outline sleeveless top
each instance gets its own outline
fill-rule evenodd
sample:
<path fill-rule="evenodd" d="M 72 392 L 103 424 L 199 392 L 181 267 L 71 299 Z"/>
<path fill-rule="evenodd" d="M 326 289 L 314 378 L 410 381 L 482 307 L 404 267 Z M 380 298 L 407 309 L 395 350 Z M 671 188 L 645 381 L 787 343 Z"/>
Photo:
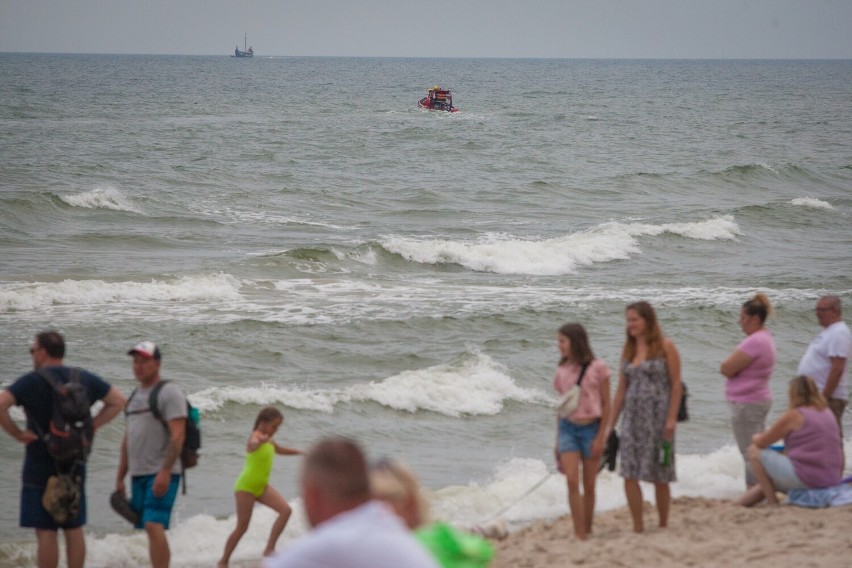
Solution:
<path fill-rule="evenodd" d="M 835 416 L 828 407 L 822 410 L 801 406 L 798 410 L 805 420 L 802 427 L 787 434 L 785 441 L 787 455 L 793 464 L 794 470 L 799 479 L 810 488 L 825 488 L 840 484 L 843 459 L 839 429 Z"/>
<path fill-rule="evenodd" d="M 244 467 L 234 486 L 234 491 L 243 491 L 248 492 L 256 497 L 260 497 L 267 486 L 271 472 L 275 451 L 274 445 L 270 442 L 264 442 L 257 447 L 255 451 L 246 453 Z"/>
<path fill-rule="evenodd" d="M 670 401 L 671 389 L 666 358 L 646 359 L 635 365 L 629 362 L 623 362 L 622 369 L 628 383 L 622 409 L 619 452 L 622 477 L 657 483 L 667 483 L 676 481 L 676 458 L 674 441 L 672 445 L 672 459 L 670 465 L 664 466 L 659 463 L 659 458 Z"/>

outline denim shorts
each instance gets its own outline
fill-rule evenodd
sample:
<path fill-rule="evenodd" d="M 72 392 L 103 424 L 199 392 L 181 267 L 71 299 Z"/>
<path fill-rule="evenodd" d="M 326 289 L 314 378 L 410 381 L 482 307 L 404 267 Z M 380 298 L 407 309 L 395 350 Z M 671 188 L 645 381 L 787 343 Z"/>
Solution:
<path fill-rule="evenodd" d="M 761 463 L 778 491 L 785 493 L 792 489 L 807 489 L 807 487 L 798 477 L 795 472 L 792 462 L 788 456 L 772 449 L 763 449 L 760 455 Z"/>
<path fill-rule="evenodd" d="M 132 476 L 132 489 L 131 508 L 140 513 L 136 528 L 143 529 L 146 523 L 155 523 L 163 525 L 166 529 L 169 527 L 171 511 L 176 498 L 180 481 L 180 474 L 172 474 L 169 486 L 165 494 L 159 498 L 153 495 L 152 488 L 156 475 Z"/>
<path fill-rule="evenodd" d="M 559 419 L 558 440 L 557 444 L 559 453 L 572 452 L 579 452 L 585 457 L 590 457 L 592 444 L 599 431 L 600 425 L 600 420 L 584 425 L 578 425 L 564 419 Z"/>

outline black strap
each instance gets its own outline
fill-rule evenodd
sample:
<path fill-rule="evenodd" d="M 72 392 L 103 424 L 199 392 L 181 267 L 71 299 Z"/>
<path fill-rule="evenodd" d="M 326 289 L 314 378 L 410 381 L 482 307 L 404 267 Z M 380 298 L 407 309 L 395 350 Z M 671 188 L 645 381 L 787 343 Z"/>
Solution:
<path fill-rule="evenodd" d="M 587 369 L 590 365 L 590 363 L 586 363 L 582 366 L 581 371 L 576 384 L 579 388 L 581 385 L 581 383 Z"/>
<path fill-rule="evenodd" d="M 133 390 L 127 400 L 125 406 L 125 415 L 129 415 L 140 414 L 146 412 L 151 412 L 153 416 L 157 419 L 167 428 L 168 428 L 166 421 L 162 417 L 157 404 L 159 392 L 164 384 L 170 381 L 166 380 L 161 380 L 155 385 L 149 393 L 148 403 L 148 408 L 134 411 L 128 411 L 128 408 L 131 401 L 137 393 L 138 387 Z"/>
<path fill-rule="evenodd" d="M 159 393 L 163 386 L 171 381 L 168 380 L 160 380 L 153 388 L 149 394 L 149 408 L 153 416 L 160 421 L 165 429 L 167 437 L 171 437 L 171 432 L 168 423 L 164 418 L 158 407 L 158 399 Z M 181 455 L 177 456 L 181 466 L 181 472 L 182 494 L 186 495 L 186 470 Z M 187 415 L 186 420 L 189 421 L 189 416 Z M 184 439 L 184 444 L 187 442 Z"/>
<path fill-rule="evenodd" d="M 64 383 L 54 374 L 46 368 L 42 368 L 37 371 L 37 374 L 43 378 L 52 388 L 55 392 L 60 392 L 65 383 Z M 80 384 L 79 369 L 73 366 L 70 370 L 70 375 L 67 383 Z"/>

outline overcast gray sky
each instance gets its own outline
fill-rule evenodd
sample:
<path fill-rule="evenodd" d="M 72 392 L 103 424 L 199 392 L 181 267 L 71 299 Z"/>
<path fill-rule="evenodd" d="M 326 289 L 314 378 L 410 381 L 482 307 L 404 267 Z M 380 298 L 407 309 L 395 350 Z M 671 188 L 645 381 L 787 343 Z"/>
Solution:
<path fill-rule="evenodd" d="M 247 33 L 256 55 L 454 57 L 645 58 L 852 58 L 852 0 L 337 0 L 0 0 L 0 52 L 42 52 L 228 55 Z"/>

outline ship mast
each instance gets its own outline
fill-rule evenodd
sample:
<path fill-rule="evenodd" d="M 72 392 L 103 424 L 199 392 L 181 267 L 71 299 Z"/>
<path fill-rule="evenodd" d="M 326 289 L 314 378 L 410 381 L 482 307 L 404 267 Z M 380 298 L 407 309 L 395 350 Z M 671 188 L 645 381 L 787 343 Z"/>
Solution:
<path fill-rule="evenodd" d="M 244 51 L 247 51 L 247 31 L 244 36 Z"/>

